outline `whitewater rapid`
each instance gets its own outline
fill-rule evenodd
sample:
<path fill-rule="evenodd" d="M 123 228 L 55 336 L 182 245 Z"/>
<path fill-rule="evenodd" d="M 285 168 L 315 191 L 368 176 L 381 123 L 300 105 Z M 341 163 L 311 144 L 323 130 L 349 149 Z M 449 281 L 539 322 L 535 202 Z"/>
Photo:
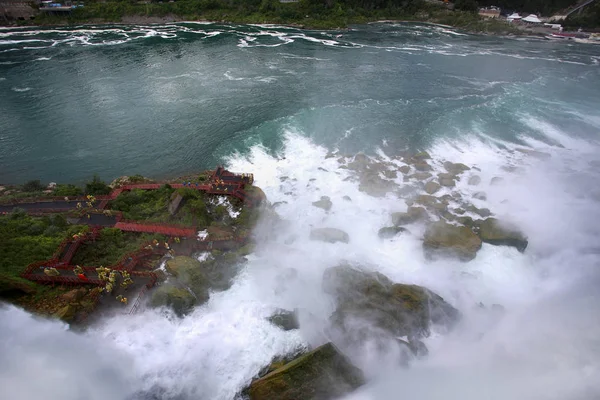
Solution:
<path fill-rule="evenodd" d="M 106 319 L 82 334 L 69 333 L 61 323 L 37 320 L 10 306 L 0 309 L 4 323 L 0 332 L 2 398 L 38 399 L 46 386 L 43 397 L 53 399 L 191 399 L 232 400 L 273 357 L 330 341 L 327 322 L 334 305 L 321 289 L 322 271 L 345 260 L 383 273 L 396 282 L 419 284 L 432 289 L 464 314 L 463 322 L 452 333 L 434 332 L 425 342 L 431 353 L 424 359 L 414 361 L 409 369 L 400 367 L 393 355 L 377 353 L 369 347 L 341 348 L 368 375 L 369 384 L 348 396 L 346 400 L 375 400 L 402 397 L 427 399 L 590 399 L 600 396 L 600 306 L 598 291 L 600 195 L 595 183 L 600 173 L 597 142 L 575 138 L 558 129 L 531 121 L 547 137 L 545 142 L 525 137 L 528 147 L 550 155 L 541 157 L 519 151 L 525 147 L 469 135 L 460 140 L 441 139 L 428 149 L 439 172 L 445 159 L 481 169 L 468 171 L 455 188 L 467 199 L 477 191 L 486 191 L 488 200 L 471 200 L 478 207 L 488 207 L 500 218 L 516 223 L 530 239 L 527 252 L 484 244 L 473 261 L 466 263 L 450 260 L 426 261 L 421 246 L 422 225 L 409 226 L 410 233 L 390 240 L 378 239 L 377 230 L 391 223 L 390 213 L 407 209 L 406 203 L 392 194 L 378 199 L 361 192 L 335 156 L 297 131 L 282 126 L 283 147 L 278 153 L 256 144 L 245 154 L 232 153 L 225 162 L 233 171 L 251 171 L 282 220 L 264 220 L 255 232 L 259 244 L 228 291 L 211 294 L 209 301 L 181 320 L 166 310 L 146 310 L 139 315 Z M 351 243 L 327 244 L 308 240 L 311 227 L 335 227 L 348 232 Z M 284 332 L 265 319 L 279 308 L 300 310 L 300 329 Z M 477 304 L 501 304 L 506 310 L 501 318 L 493 318 Z M 400 164 L 383 143 L 373 159 Z M 334 207 L 328 212 L 311 205 L 322 196 L 329 196 Z M 467 185 L 467 175 L 477 173 L 483 181 L 477 188 Z M 489 183 L 494 176 L 505 179 L 497 186 Z M 75 383 L 69 390 L 58 382 Z M 28 385 L 35 373 L 38 385 Z"/>

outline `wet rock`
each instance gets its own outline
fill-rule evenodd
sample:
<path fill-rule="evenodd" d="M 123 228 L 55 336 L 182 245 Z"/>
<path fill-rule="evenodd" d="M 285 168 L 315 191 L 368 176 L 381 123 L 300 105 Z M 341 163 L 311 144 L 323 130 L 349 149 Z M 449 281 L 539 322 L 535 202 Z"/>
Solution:
<path fill-rule="evenodd" d="M 177 316 L 181 317 L 189 313 L 197 302 L 197 298 L 187 289 L 182 287 L 177 287 L 170 284 L 163 284 L 152 292 L 152 296 L 149 304 L 153 307 L 158 307 L 165 306 L 171 308 Z"/>
<path fill-rule="evenodd" d="M 72 302 L 76 302 L 82 299 L 87 293 L 88 292 L 86 288 L 80 288 L 78 289 L 74 289 L 62 295 L 61 294 L 61 299 L 65 301 L 70 303 Z"/>
<path fill-rule="evenodd" d="M 455 221 L 463 225 L 472 229 L 476 228 L 478 229 L 479 224 L 482 220 L 473 220 L 471 217 L 467 216 L 460 216 L 462 217 L 457 217 L 456 216 Z"/>
<path fill-rule="evenodd" d="M 472 230 L 465 226 L 459 226 L 451 225 L 445 222 L 440 221 L 430 225 L 426 230 L 423 243 L 423 248 L 427 257 L 432 258 L 443 256 L 455 257 L 462 261 L 469 261 L 475 258 L 477 252 L 481 247 L 482 241 Z"/>
<path fill-rule="evenodd" d="M 326 270 L 323 277 L 323 290 L 334 297 L 336 304 L 336 310 L 330 319 L 334 325 L 344 331 L 350 341 L 360 341 L 368 338 L 369 334 L 361 328 L 354 326 L 356 319 L 360 320 L 367 331 L 374 328 L 395 337 L 404 336 L 411 338 L 425 337 L 429 335 L 431 323 L 450 329 L 460 317 L 459 312 L 447 303 L 438 295 L 421 286 L 394 283 L 384 275 L 376 272 L 368 272 L 361 269 L 346 265 L 340 265 Z"/>
<path fill-rule="evenodd" d="M 353 160 L 353 161 L 348 164 L 348 168 L 357 172 L 364 171 L 368 168 L 369 160 L 365 154 L 360 153 L 356 155 L 355 156 Z"/>
<path fill-rule="evenodd" d="M 455 214 L 462 215 L 466 212 L 464 209 L 460 208 L 455 208 L 457 209 L 453 209 L 453 211 Z"/>
<path fill-rule="evenodd" d="M 401 173 L 405 175 L 409 173 L 410 171 L 410 166 L 406 165 L 399 167 L 398 169 Z"/>
<path fill-rule="evenodd" d="M 349 235 L 345 232 L 339 229 L 333 228 L 320 228 L 311 230 L 310 239 L 316 241 L 321 241 L 329 243 L 334 243 L 338 242 L 349 243 Z"/>
<path fill-rule="evenodd" d="M 480 191 L 475 193 L 474 192 L 473 198 L 480 200 L 484 200 L 483 201 L 487 200 L 487 196 L 485 192 Z"/>
<path fill-rule="evenodd" d="M 325 172 L 330 172 L 328 170 L 322 167 L 318 167 L 318 170 Z"/>
<path fill-rule="evenodd" d="M 431 173 L 427 172 L 417 172 L 409 176 L 409 178 L 414 179 L 421 181 L 428 179 L 433 176 Z"/>
<path fill-rule="evenodd" d="M 299 328 L 298 316 L 297 315 L 297 310 L 291 311 L 281 309 L 275 314 L 268 318 L 271 323 L 286 331 L 297 329 Z"/>
<path fill-rule="evenodd" d="M 351 201 L 350 202 L 353 200 L 349 197 L 351 196 L 344 195 L 346 196 L 343 196 L 343 199 L 347 201 Z"/>
<path fill-rule="evenodd" d="M 366 193 L 371 196 L 376 197 L 384 197 L 388 193 L 392 191 L 397 187 L 394 182 L 383 179 L 379 176 L 379 172 L 375 170 L 368 170 L 360 174 L 359 181 L 359 191 Z"/>
<path fill-rule="evenodd" d="M 454 175 L 458 175 L 465 171 L 470 170 L 470 168 L 464 164 L 460 163 L 454 163 L 447 161 L 443 163 L 444 167 L 450 174 Z"/>
<path fill-rule="evenodd" d="M 310 352 L 299 357 L 263 377 L 256 380 L 250 385 L 248 392 L 250 400 L 271 400 L 275 399 L 282 400 L 327 400 L 337 398 L 351 392 L 366 382 L 361 370 L 353 366 L 346 357 L 341 354 L 330 342 Z"/>
<path fill-rule="evenodd" d="M 501 222 L 495 218 L 487 218 L 479 225 L 479 237 L 485 242 L 494 245 L 511 246 L 517 248 L 520 252 L 524 252 L 528 244 L 527 238 L 515 227 Z"/>
<path fill-rule="evenodd" d="M 431 159 L 431 157 L 428 152 L 424 151 L 413 155 L 412 158 L 412 159 L 417 160 L 422 160 Z"/>
<path fill-rule="evenodd" d="M 320 200 L 313 202 L 312 205 L 316 207 L 320 208 L 326 211 L 330 210 L 332 206 L 332 202 L 328 196 L 321 196 Z"/>
<path fill-rule="evenodd" d="M 455 176 L 451 174 L 447 173 L 440 173 L 439 175 L 438 173 L 438 178 L 440 185 L 447 187 L 454 187 L 455 185 Z"/>
<path fill-rule="evenodd" d="M 278 179 L 280 179 L 280 182 L 284 182 L 290 178 L 287 176 L 282 176 Z"/>
<path fill-rule="evenodd" d="M 429 195 L 420 195 L 415 199 L 414 203 L 420 204 L 428 208 L 433 206 L 434 205 L 439 203 L 439 199 L 436 197 Z"/>
<path fill-rule="evenodd" d="M 400 212 L 392 213 L 392 222 L 394 226 L 404 225 L 414 223 L 420 221 L 427 220 L 429 217 L 427 212 L 424 208 L 420 207 L 409 207 L 406 212 Z"/>
<path fill-rule="evenodd" d="M 487 217 L 491 215 L 491 211 L 487 208 L 478 208 L 472 205 L 469 205 L 465 207 L 466 211 L 474 213 L 482 217 Z"/>
<path fill-rule="evenodd" d="M 168 207 L 168 211 L 171 216 L 174 216 L 177 212 L 183 200 L 183 198 L 178 192 L 174 192 L 171 196 L 170 201 Z"/>
<path fill-rule="evenodd" d="M 441 187 L 438 183 L 431 181 L 427 183 L 424 188 L 425 192 L 431 195 L 437 192 Z"/>
<path fill-rule="evenodd" d="M 379 238 L 384 239 L 388 239 L 392 238 L 401 233 L 408 232 L 408 230 L 402 227 L 394 226 L 392 227 L 384 227 L 379 230 L 378 233 Z"/>
<path fill-rule="evenodd" d="M 397 172 L 393 170 L 387 170 L 383 171 L 384 176 L 389 179 L 393 179 L 397 178 Z"/>
<path fill-rule="evenodd" d="M 477 175 L 476 175 L 469 177 L 468 183 L 469 185 L 476 186 L 480 184 L 481 182 L 481 177 Z"/>
<path fill-rule="evenodd" d="M 69 323 L 73 321 L 77 312 L 77 306 L 72 304 L 69 304 L 61 308 L 56 312 L 52 316 L 63 321 Z"/>
<path fill-rule="evenodd" d="M 422 171 L 423 172 L 432 170 L 432 168 L 427 162 L 423 160 L 420 160 L 413 163 L 414 168 L 418 171 Z"/>
<path fill-rule="evenodd" d="M 491 185 L 496 185 L 501 183 L 505 180 L 503 178 L 499 177 L 493 177 L 490 182 Z"/>

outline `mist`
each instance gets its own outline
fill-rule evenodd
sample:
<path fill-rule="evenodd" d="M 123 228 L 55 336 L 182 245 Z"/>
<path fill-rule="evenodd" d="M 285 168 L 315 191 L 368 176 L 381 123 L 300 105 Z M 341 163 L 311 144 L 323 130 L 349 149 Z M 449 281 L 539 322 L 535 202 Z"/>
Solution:
<path fill-rule="evenodd" d="M 407 209 L 405 203 L 394 196 L 375 198 L 360 191 L 349 170 L 341 168 L 336 157 L 327 157 L 328 150 L 291 131 L 283 133 L 285 145 L 278 155 L 257 144 L 245 157 L 234 153 L 226 162 L 232 171 L 254 171 L 257 185 L 264 189 L 277 214 L 266 211 L 255 233 L 258 244 L 228 291 L 213 292 L 209 301 L 181 320 L 165 309 L 148 310 L 133 316 L 119 316 L 101 321 L 82 334 L 70 332 L 64 324 L 37 319 L 14 307 L 2 307 L 2 360 L 0 372 L 4 398 L 107 399 L 145 398 L 231 400 L 275 357 L 332 341 L 367 375 L 368 383 L 344 399 L 361 400 L 397 398 L 442 399 L 591 399 L 600 395 L 600 314 L 598 236 L 599 199 L 593 185 L 600 173 L 593 163 L 597 149 L 593 143 L 571 141 L 562 147 L 535 142 L 531 146 L 550 155 L 541 157 L 515 151 L 516 145 L 498 145 L 474 138 L 459 142 L 439 142 L 429 150 L 437 169 L 445 159 L 481 168 L 482 185 L 473 189 L 462 179 L 455 188 L 466 198 L 483 189 L 488 200 L 471 200 L 478 207 L 488 207 L 502 219 L 515 224 L 530 238 L 527 250 L 521 254 L 515 248 L 484 244 L 474 260 L 466 263 L 450 259 L 428 261 L 423 253 L 421 237 L 425 227 L 418 224 L 409 226 L 410 233 L 382 241 L 377 235 L 378 229 L 390 224 L 390 213 Z M 395 339 L 372 329 L 370 339 L 350 344 L 332 328 L 329 318 L 336 306 L 333 298 L 323 290 L 323 272 L 344 262 L 385 275 L 394 282 L 421 285 L 440 295 L 463 314 L 459 324 L 450 331 L 432 325 L 430 337 L 422 338 L 430 354 L 404 363 L 392 344 Z M 300 329 L 285 332 L 265 320 L 280 308 L 299 311 Z M 324 227 L 344 229 L 351 242 L 331 244 L 309 240 L 310 229 Z M 330 213 L 311 205 L 323 195 L 330 197 L 333 204 Z M 395 162 L 381 150 L 373 160 Z M 490 185 L 491 177 L 503 177 L 501 184 Z"/>

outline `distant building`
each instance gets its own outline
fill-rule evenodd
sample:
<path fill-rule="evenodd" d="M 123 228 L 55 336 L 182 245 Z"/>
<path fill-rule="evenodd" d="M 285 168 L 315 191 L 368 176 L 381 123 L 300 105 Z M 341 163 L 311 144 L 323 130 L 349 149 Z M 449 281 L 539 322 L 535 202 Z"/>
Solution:
<path fill-rule="evenodd" d="M 541 24 L 542 22 L 535 14 L 531 14 L 529 15 L 521 20 L 521 21 L 525 22 L 529 24 Z"/>
<path fill-rule="evenodd" d="M 501 12 L 500 8 L 493 6 L 485 8 L 480 8 L 479 11 L 479 15 L 484 18 L 499 18 Z"/>

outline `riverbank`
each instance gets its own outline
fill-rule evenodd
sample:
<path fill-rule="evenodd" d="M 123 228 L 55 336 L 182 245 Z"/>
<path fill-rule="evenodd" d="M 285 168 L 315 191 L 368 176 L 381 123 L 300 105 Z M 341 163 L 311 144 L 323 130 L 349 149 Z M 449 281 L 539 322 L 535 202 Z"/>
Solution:
<path fill-rule="evenodd" d="M 428 23 L 460 29 L 472 33 L 503 35 L 521 35 L 523 31 L 502 21 L 491 19 L 483 19 L 476 14 L 471 12 L 450 10 L 436 6 L 429 6 L 417 12 L 378 10 L 371 11 L 363 10 L 321 10 L 317 13 L 303 9 L 296 3 L 282 5 L 278 3 L 279 10 L 271 12 L 255 12 L 224 9 L 212 10 L 200 13 L 180 7 L 179 3 L 123 5 L 119 3 L 97 3 L 75 10 L 68 16 L 54 16 L 39 14 L 33 20 L 15 21 L 15 26 L 59 26 L 113 24 L 137 25 L 185 22 L 235 24 L 273 24 L 302 29 L 339 30 L 346 29 L 352 25 L 380 22 Z"/>

